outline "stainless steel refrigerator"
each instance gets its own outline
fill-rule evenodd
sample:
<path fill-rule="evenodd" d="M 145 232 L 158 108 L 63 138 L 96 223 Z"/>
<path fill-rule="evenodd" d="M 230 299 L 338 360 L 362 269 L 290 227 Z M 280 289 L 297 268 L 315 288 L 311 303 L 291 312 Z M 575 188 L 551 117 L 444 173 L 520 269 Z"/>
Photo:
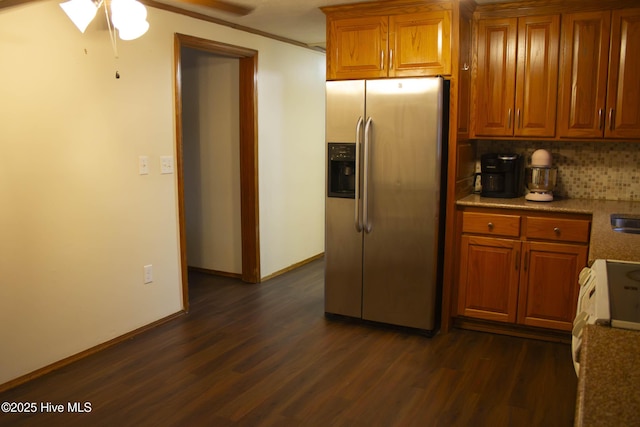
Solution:
<path fill-rule="evenodd" d="M 432 331 L 436 330 L 436 304 L 443 233 L 442 223 L 445 191 L 441 191 L 445 163 L 443 157 L 443 137 L 447 132 L 443 129 L 445 84 L 442 78 L 327 81 L 326 94 L 327 189 L 326 206 L 325 273 L 325 313 Z"/>

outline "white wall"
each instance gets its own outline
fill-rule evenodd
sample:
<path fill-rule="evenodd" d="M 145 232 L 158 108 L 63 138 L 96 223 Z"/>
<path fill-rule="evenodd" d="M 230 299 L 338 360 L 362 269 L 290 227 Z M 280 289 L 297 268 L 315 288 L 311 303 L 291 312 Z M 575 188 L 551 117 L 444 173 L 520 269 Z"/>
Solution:
<path fill-rule="evenodd" d="M 58 7 L 57 2 L 47 1 L 0 10 L 0 146 L 2 157 L 0 176 L 0 384 L 181 310 L 181 293 L 177 212 L 176 176 L 159 174 L 159 156 L 174 154 L 175 134 L 173 91 L 173 36 L 178 32 L 259 50 L 258 100 L 261 260 L 263 277 L 323 251 L 324 133 L 324 55 L 312 51 L 228 28 L 149 8 L 150 31 L 138 41 L 118 42 L 119 58 L 115 59 L 101 14 L 82 36 Z M 138 175 L 139 155 L 150 156 L 150 175 Z M 154 283 L 143 286 L 143 266 L 147 264 L 154 264 Z"/>
<path fill-rule="evenodd" d="M 259 169 L 261 261 L 262 277 L 279 270 L 283 266 L 290 265 L 320 253 L 324 251 L 324 211 L 325 169 L 324 121 L 325 59 L 323 53 L 315 64 L 308 61 L 298 61 L 291 57 L 287 49 L 276 49 L 270 56 L 259 56 L 259 68 L 269 64 L 284 66 L 285 72 L 264 71 L 260 73 L 259 88 L 259 150 L 260 162 Z"/>
<path fill-rule="evenodd" d="M 183 142 L 185 218 L 187 241 L 187 262 L 190 267 L 197 267 L 220 272 L 242 274 L 242 267 L 239 132 L 240 121 L 239 106 L 239 62 L 237 58 L 223 57 L 192 49 L 182 49 L 181 62 L 182 90 Z"/>

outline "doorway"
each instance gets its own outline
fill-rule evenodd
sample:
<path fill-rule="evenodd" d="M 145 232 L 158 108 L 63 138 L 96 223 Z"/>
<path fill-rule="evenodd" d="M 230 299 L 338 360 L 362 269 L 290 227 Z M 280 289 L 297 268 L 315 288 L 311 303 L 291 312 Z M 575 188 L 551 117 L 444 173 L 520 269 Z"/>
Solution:
<path fill-rule="evenodd" d="M 175 99 L 176 129 L 176 157 L 178 192 L 178 208 L 183 298 L 183 306 L 185 311 L 189 310 L 188 283 L 187 236 L 185 202 L 185 172 L 183 136 L 182 49 L 189 48 L 226 58 L 238 58 L 239 119 L 239 161 L 240 183 L 240 222 L 242 270 L 241 277 L 244 282 L 255 283 L 260 282 L 259 253 L 258 201 L 257 103 L 256 93 L 257 67 L 257 51 L 181 34 L 176 34 L 174 40 Z"/>

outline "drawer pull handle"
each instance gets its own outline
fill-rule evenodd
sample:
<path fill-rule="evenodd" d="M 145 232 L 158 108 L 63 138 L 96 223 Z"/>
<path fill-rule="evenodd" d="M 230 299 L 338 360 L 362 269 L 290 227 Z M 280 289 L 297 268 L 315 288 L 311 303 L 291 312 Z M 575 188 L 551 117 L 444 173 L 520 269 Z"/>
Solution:
<path fill-rule="evenodd" d="M 556 235 L 559 235 L 561 230 L 559 229 L 561 228 L 556 227 L 552 230 L 554 231 Z"/>
<path fill-rule="evenodd" d="M 491 222 L 490 222 L 486 225 L 488 225 L 488 229 L 491 231 L 493 230 L 494 226 L 495 225 Z"/>

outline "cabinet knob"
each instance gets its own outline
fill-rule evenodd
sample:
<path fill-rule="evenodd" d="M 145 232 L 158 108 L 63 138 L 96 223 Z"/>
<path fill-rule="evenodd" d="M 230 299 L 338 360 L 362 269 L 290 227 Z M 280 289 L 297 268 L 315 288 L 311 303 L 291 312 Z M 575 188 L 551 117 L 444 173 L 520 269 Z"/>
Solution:
<path fill-rule="evenodd" d="M 494 226 L 495 225 L 491 222 L 490 222 L 486 225 L 488 225 L 488 229 L 491 231 L 493 230 Z"/>
<path fill-rule="evenodd" d="M 559 227 L 554 227 L 553 231 L 554 231 L 556 235 L 559 235 L 561 231 Z"/>

